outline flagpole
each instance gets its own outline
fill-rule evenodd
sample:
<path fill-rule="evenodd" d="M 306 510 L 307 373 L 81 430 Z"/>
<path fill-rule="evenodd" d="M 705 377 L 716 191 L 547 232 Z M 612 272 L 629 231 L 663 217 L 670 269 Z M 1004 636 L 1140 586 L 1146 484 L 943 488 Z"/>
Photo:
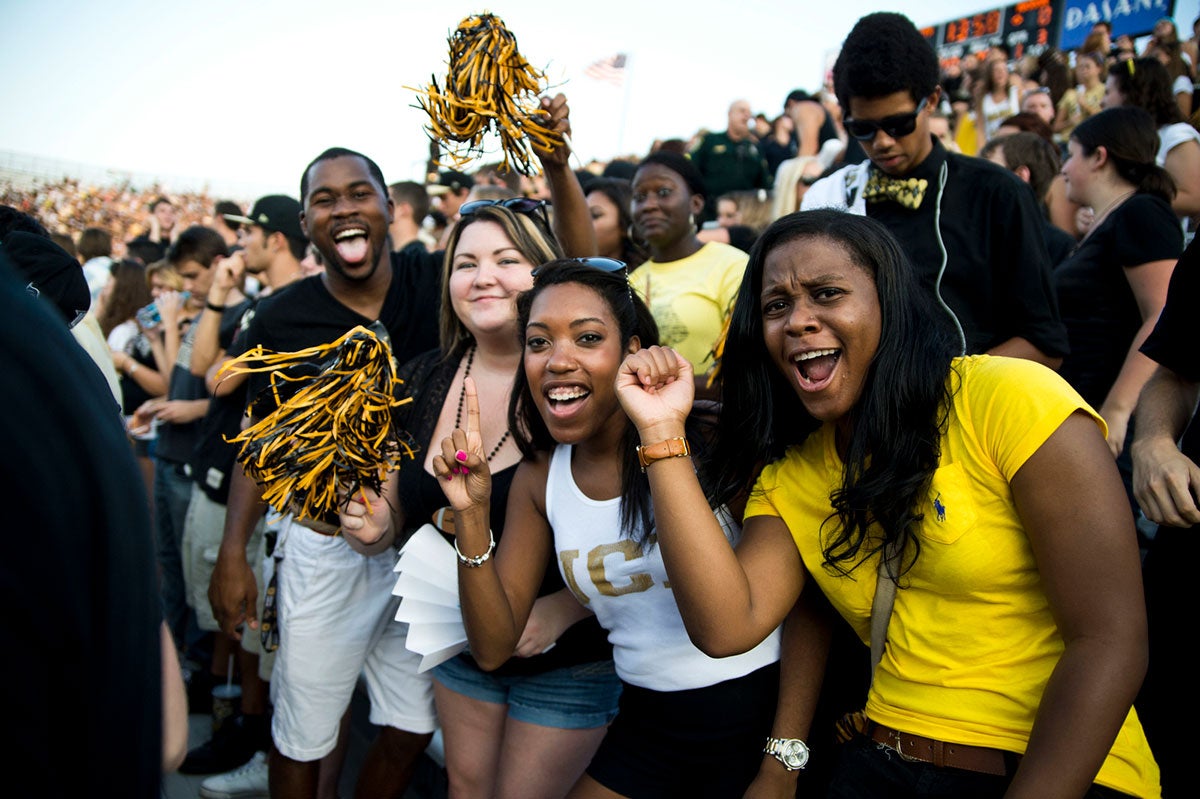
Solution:
<path fill-rule="evenodd" d="M 625 153 L 625 132 L 631 89 L 632 77 L 631 64 L 633 59 L 632 54 L 626 52 L 623 78 L 622 91 L 623 95 L 619 120 L 616 157 L 622 157 Z"/>

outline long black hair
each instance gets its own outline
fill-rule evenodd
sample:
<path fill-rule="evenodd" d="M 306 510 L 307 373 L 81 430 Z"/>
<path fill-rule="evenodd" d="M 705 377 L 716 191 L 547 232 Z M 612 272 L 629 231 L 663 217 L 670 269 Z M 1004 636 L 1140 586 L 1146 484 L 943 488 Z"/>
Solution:
<path fill-rule="evenodd" d="M 622 352 L 636 335 L 643 347 L 659 344 L 657 326 L 651 313 L 639 297 L 630 290 L 626 272 L 607 272 L 573 259 L 559 259 L 538 267 L 533 288 L 521 294 L 517 300 L 518 332 L 523 348 L 532 305 L 537 296 L 551 285 L 578 284 L 595 291 L 605 302 L 619 327 Z M 638 463 L 636 449 L 639 441 L 635 425 L 628 424 L 621 441 L 621 492 L 620 515 L 622 532 L 638 543 L 644 544 L 652 531 L 653 522 L 649 484 Z M 552 450 L 556 444 L 538 410 L 522 362 L 515 379 L 509 407 L 509 428 L 523 456 L 532 459 L 538 453 Z"/>
<path fill-rule="evenodd" d="M 764 464 L 782 457 L 789 446 L 801 443 L 821 424 L 806 411 L 764 347 L 761 298 L 765 260 L 777 248 L 800 239 L 819 238 L 832 243 L 874 278 L 881 315 L 880 343 L 851 416 L 841 486 L 830 494 L 833 511 L 821 531 L 826 568 L 847 575 L 857 563 L 884 545 L 894 543 L 902 555 L 891 572 L 894 580 L 914 564 L 920 548 L 914 532 L 922 517 L 919 508 L 938 464 L 941 436 L 950 397 L 947 382 L 952 358 L 959 352 L 959 340 L 918 280 L 894 236 L 877 221 L 837 211 L 822 210 L 791 214 L 774 222 L 755 243 L 733 311 L 723 361 L 724 377 L 718 435 L 706 471 L 713 479 L 710 499 L 724 504 L 749 488 Z M 882 541 L 867 535 L 872 524 L 882 530 Z"/>

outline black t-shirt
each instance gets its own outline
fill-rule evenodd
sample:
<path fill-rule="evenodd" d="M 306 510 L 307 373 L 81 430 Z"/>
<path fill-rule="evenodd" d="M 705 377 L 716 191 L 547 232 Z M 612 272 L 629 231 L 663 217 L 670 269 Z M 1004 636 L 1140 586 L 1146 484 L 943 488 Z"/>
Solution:
<path fill-rule="evenodd" d="M 1173 272 L 1166 301 L 1156 326 L 1141 348 L 1141 352 L 1187 381 L 1200 382 L 1200 237 L 1196 237 L 1184 252 Z M 1195 463 L 1200 463 L 1200 426 L 1193 415 L 1192 423 L 1183 438 L 1181 451 Z"/>
<path fill-rule="evenodd" d="M 293 352 L 333 342 L 356 326 L 369 326 L 374 322 L 339 302 L 326 288 L 323 276 L 316 275 L 292 284 L 289 290 L 261 301 L 253 319 L 231 353 L 238 355 L 258 345 L 275 352 Z M 403 363 L 437 345 L 442 253 L 419 253 L 406 249 L 391 255 L 393 273 L 379 318 L 389 334 L 394 360 Z M 251 374 L 247 382 L 253 416 L 261 418 L 275 409 L 268 374 Z M 293 374 L 319 374 L 319 364 L 312 363 L 289 371 Z M 291 386 L 280 385 L 281 396 L 286 396 Z"/>
<path fill-rule="evenodd" d="M 1054 272 L 1060 310 L 1069 335 L 1070 353 L 1063 362 L 1059 373 L 1094 407 L 1099 409 L 1117 377 L 1143 319 L 1125 271 L 1154 261 L 1178 259 L 1182 248 L 1182 230 L 1168 203 L 1156 197 L 1142 194 L 1131 197 L 1110 213 Z"/>
<path fill-rule="evenodd" d="M 131 416 L 145 402 L 153 398 L 151 394 L 141 387 L 134 378 L 123 372 L 120 376 L 120 382 L 122 393 L 122 411 L 124 415 Z M 140 367 L 157 370 L 157 364 L 154 358 L 150 342 L 145 333 L 139 332 L 131 339 L 128 349 L 128 354 Z"/>
<path fill-rule="evenodd" d="M 193 478 L 209 499 L 220 504 L 227 504 L 230 478 L 238 446 L 227 443 L 226 439 L 238 435 L 246 403 L 246 389 L 244 384 L 227 396 L 212 396 L 206 416 L 201 420 L 191 461 Z M 228 352 L 232 349 L 236 335 L 247 327 L 253 316 L 256 300 L 246 300 L 234 306 L 227 307 L 222 316 L 218 334 L 220 348 Z"/>
<path fill-rule="evenodd" d="M 405 461 L 398 475 L 399 499 L 405 514 L 406 527 L 401 536 L 401 542 L 431 519 L 434 512 L 448 503 L 437 479 L 423 469 L 424 460 L 430 447 L 441 443 L 430 441 L 460 363 L 460 357 L 443 358 L 439 350 L 433 350 L 412 360 L 401 368 L 400 376 L 405 382 L 405 391 L 414 401 L 397 409 L 396 424 L 406 432 L 418 449 L 415 461 Z M 528 658 L 512 658 L 495 672 L 499 676 L 535 674 L 582 663 L 611 660 L 613 651 L 605 633 L 593 615 L 567 629 L 548 653 Z M 494 538 L 499 542 L 503 533 L 508 496 L 517 468 L 515 464 L 493 474 L 490 517 Z M 556 562 L 548 558 L 537 597 L 547 596 L 565 587 Z M 474 663 L 468 654 L 462 657 Z"/>
<path fill-rule="evenodd" d="M 915 211 L 889 200 L 866 203 L 868 216 L 883 223 L 900 240 L 924 287 L 937 295 L 938 280 L 943 261 L 942 244 L 947 254 L 947 265 L 940 284 L 940 295 L 953 311 L 965 331 L 968 354 L 982 353 L 1013 337 L 1023 337 L 1048 356 L 1065 356 L 1068 341 L 1059 317 L 1042 226 L 1032 189 L 1007 170 L 982 159 L 948 153 L 935 138 L 930 155 L 904 178 L 926 179 L 929 183 L 924 201 Z M 945 186 L 939 199 L 940 172 L 944 163 L 946 170 Z"/>
<path fill-rule="evenodd" d="M 1071 235 L 1047 220 L 1043 220 L 1042 228 L 1044 238 L 1052 269 L 1056 269 L 1059 265 L 1069 257 L 1077 245 L 1077 241 Z"/>
<path fill-rule="evenodd" d="M 5 665 L 0 693 L 12 733 L 6 736 L 4 795 L 20 797 L 118 796 L 157 799 L 161 777 L 161 718 L 160 611 L 149 513 L 144 485 L 106 382 L 50 305 L 29 295 L 0 247 L 0 365 L 5 379 L 0 395 L 0 497 L 11 534 L 9 550 L 0 563 L 0 604 L 5 610 L 0 639 Z"/>
<path fill-rule="evenodd" d="M 288 290 L 262 300 L 244 334 L 239 336 L 230 352 L 236 356 L 258 345 L 273 352 L 293 352 L 331 343 L 356 326 L 370 327 L 374 322 L 339 302 L 329 291 L 321 274 L 291 284 Z M 441 262 L 440 253 L 411 257 L 401 252 L 391 254 L 393 274 L 379 317 L 389 336 L 394 360 L 400 364 L 437 344 L 437 323 L 440 300 L 440 270 L 433 266 Z M 270 373 L 254 373 L 247 378 L 247 411 L 256 418 L 264 418 L 276 409 L 275 390 L 284 399 L 299 390 L 299 384 L 282 380 L 272 389 Z M 317 376 L 323 362 L 311 361 L 285 370 L 290 376 Z"/>
<path fill-rule="evenodd" d="M 787 144 L 780 144 L 773 136 L 769 136 L 760 142 L 760 147 L 770 175 L 776 175 L 779 165 L 788 159 L 796 157 L 798 150 L 797 144 L 794 138 Z"/>

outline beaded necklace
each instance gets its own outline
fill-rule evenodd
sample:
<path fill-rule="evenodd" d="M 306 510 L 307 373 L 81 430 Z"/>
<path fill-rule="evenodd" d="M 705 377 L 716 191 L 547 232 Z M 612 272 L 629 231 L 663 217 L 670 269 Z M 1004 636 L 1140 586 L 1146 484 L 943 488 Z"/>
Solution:
<path fill-rule="evenodd" d="M 456 415 L 456 428 L 462 429 L 462 417 L 465 398 L 465 379 L 469 376 L 477 346 L 473 345 L 468 352 L 467 358 L 464 370 L 463 383 L 458 403 Z M 507 428 L 499 441 L 487 456 L 486 461 L 490 463 L 506 442 L 510 436 L 510 432 Z"/>

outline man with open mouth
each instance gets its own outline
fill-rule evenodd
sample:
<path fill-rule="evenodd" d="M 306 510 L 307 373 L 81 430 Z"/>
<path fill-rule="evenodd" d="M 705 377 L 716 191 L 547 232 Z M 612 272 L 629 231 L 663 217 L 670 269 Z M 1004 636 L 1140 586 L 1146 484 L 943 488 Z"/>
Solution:
<path fill-rule="evenodd" d="M 320 759 L 335 749 L 340 722 L 361 673 L 365 674 L 372 708 L 370 721 L 382 727 L 359 773 L 359 795 L 401 797 L 436 726 L 430 678 L 417 672 L 420 657 L 405 649 L 407 626 L 393 623 L 393 551 L 364 557 L 319 522 L 301 522 L 288 515 L 282 523 L 275 549 L 280 645 L 271 687 L 275 708 L 269 769 L 271 796 L 316 797 Z M 391 253 L 388 230 L 394 207 L 379 167 L 368 157 L 337 147 L 323 152 L 306 168 L 301 183 L 300 225 L 326 261 L 326 272 L 296 282 L 286 291 L 265 299 L 231 355 L 259 346 L 278 352 L 292 352 L 335 341 L 354 326 L 381 322 L 390 336 L 394 357 L 399 363 L 436 346 L 441 253 Z M 210 591 L 215 615 L 227 633 L 259 635 L 254 576 L 246 560 L 246 541 L 265 508 L 258 488 L 239 466 L 232 476 L 224 536 Z M 250 412 L 259 419 L 273 411 L 275 401 L 266 374 L 249 378 Z M 315 362 L 299 368 L 317 370 Z"/>

